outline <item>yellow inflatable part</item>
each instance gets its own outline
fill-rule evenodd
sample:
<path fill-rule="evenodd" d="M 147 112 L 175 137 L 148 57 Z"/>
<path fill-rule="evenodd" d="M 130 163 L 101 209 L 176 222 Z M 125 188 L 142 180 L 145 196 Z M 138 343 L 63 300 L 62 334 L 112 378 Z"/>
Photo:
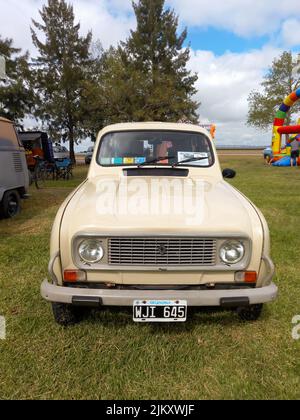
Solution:
<path fill-rule="evenodd" d="M 275 126 L 273 129 L 272 146 L 273 155 L 274 154 L 276 154 L 280 153 L 281 147 L 281 136 L 278 132 L 278 127 Z"/>
<path fill-rule="evenodd" d="M 289 146 L 287 146 L 286 149 L 286 154 L 289 156 L 291 156 L 291 152 L 292 148 Z"/>

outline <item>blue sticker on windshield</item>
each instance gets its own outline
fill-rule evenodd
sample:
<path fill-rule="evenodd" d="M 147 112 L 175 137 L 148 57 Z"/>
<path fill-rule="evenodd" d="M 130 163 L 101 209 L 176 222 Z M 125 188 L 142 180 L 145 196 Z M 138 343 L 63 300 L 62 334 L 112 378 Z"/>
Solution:
<path fill-rule="evenodd" d="M 144 157 L 138 157 L 136 158 L 135 159 L 135 164 L 142 164 L 146 162 L 146 158 Z"/>

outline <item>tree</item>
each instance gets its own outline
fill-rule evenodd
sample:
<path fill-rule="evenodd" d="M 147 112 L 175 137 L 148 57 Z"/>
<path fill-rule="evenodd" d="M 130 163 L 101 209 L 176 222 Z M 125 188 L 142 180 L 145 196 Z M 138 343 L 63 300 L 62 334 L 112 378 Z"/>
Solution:
<path fill-rule="evenodd" d="M 104 97 L 104 92 L 102 86 L 104 59 L 106 55 L 100 41 L 99 40 L 91 44 L 90 55 L 91 59 L 90 65 L 86 73 L 86 78 L 83 83 L 81 109 L 82 107 L 82 118 L 83 126 L 86 132 L 93 141 L 95 141 L 97 133 L 102 129 L 105 124 L 105 106 L 107 102 Z"/>
<path fill-rule="evenodd" d="M 273 122 L 275 117 L 275 114 L 285 97 L 300 87 L 300 70 L 296 68 L 300 63 L 300 54 L 295 59 L 291 52 L 283 52 L 281 56 L 273 61 L 272 67 L 269 70 L 261 84 L 262 91 L 252 91 L 248 97 L 249 109 L 247 122 L 249 126 L 253 126 L 257 128 L 265 130 L 269 129 Z M 291 110 L 291 112 L 288 117 L 287 122 L 289 125 L 295 113 L 300 110 L 300 104 L 296 103 Z"/>
<path fill-rule="evenodd" d="M 88 83 L 90 91 L 86 93 L 87 110 L 91 111 L 86 113 L 92 126 L 111 124 L 121 122 L 127 122 L 144 120 L 137 114 L 142 111 L 142 99 L 145 93 L 145 76 L 141 73 L 129 68 L 122 50 L 111 47 L 109 50 L 104 53 L 93 76 L 98 78 L 98 83 Z"/>
<path fill-rule="evenodd" d="M 26 115 L 29 114 L 33 104 L 33 92 L 30 87 L 30 79 L 31 75 L 28 62 L 29 58 L 29 53 L 22 54 L 21 49 L 15 48 L 12 39 L 4 39 L 0 37 L 0 55 L 6 59 L 6 66 L 7 80 L 0 82 L 0 115 L 17 123 L 21 124 Z"/>
<path fill-rule="evenodd" d="M 85 134 L 82 122 L 83 118 L 81 104 L 83 86 L 86 79 L 90 63 L 90 48 L 92 36 L 91 32 L 82 38 L 79 33 L 81 24 L 75 24 L 75 17 L 72 5 L 67 4 L 65 0 L 48 0 L 48 4 L 42 7 L 40 14 L 43 23 L 32 20 L 34 28 L 31 28 L 33 42 L 40 55 L 33 61 L 35 69 L 35 86 L 39 98 L 35 111 L 35 115 L 48 125 L 53 137 L 59 140 L 68 138 L 70 146 L 70 158 L 75 162 L 74 146 Z M 38 36 L 36 30 L 43 33 L 45 40 L 41 41 Z"/>
<path fill-rule="evenodd" d="M 183 48 L 187 35 L 187 29 L 177 36 L 178 24 L 178 18 L 172 10 L 165 8 L 165 0 L 140 0 L 133 5 L 137 21 L 137 29 L 131 32 L 130 37 L 116 49 L 111 49 L 106 56 L 104 65 L 103 82 L 104 97 L 109 102 L 106 107 L 107 119 L 114 122 L 118 121 L 165 121 L 176 122 L 180 120 L 198 122 L 197 110 L 200 105 L 192 99 L 196 92 L 195 85 L 198 76 L 192 73 L 186 68 L 190 57 L 190 48 Z"/>

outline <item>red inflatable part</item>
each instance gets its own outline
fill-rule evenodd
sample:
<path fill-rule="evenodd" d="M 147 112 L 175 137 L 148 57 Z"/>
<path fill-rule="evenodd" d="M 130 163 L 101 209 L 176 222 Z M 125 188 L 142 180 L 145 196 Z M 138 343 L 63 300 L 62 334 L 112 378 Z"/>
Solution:
<path fill-rule="evenodd" d="M 281 134 L 299 134 L 300 132 L 300 125 L 296 125 L 298 126 L 283 126 L 278 128 L 278 133 Z"/>
<path fill-rule="evenodd" d="M 273 125 L 277 127 L 283 126 L 283 125 L 285 121 L 285 119 L 280 119 L 276 118 L 274 119 L 274 123 Z"/>

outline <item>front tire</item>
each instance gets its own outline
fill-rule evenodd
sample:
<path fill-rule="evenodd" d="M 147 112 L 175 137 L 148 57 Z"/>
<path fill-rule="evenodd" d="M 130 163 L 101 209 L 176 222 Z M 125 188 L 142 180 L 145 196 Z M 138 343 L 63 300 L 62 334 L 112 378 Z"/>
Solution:
<path fill-rule="evenodd" d="M 237 310 L 238 315 L 241 320 L 244 321 L 248 322 L 257 321 L 260 317 L 262 312 L 263 306 L 263 304 L 259 304 L 255 305 L 251 305 L 246 307 L 239 307 Z"/>
<path fill-rule="evenodd" d="M 83 317 L 83 308 L 74 307 L 74 306 L 66 304 L 60 303 L 52 303 L 52 307 L 54 318 L 57 324 L 58 324 L 65 327 L 74 325 L 82 321 Z"/>
<path fill-rule="evenodd" d="M 10 191 L 7 191 L 4 195 L 2 201 L 0 210 L 1 216 L 2 216 L 7 219 L 12 218 L 19 214 L 21 209 L 21 200 L 18 191 L 14 190 Z"/>

